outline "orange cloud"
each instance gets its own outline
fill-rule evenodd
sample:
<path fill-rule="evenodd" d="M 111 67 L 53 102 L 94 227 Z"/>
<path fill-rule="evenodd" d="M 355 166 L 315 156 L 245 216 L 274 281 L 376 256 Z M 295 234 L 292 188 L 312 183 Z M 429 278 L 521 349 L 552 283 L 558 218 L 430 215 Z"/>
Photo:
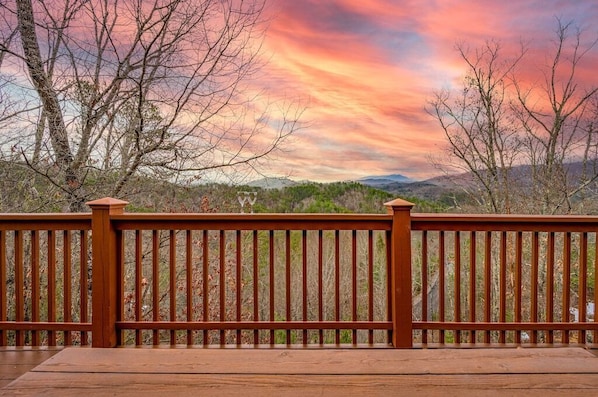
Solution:
<path fill-rule="evenodd" d="M 489 38 L 501 39 L 506 54 L 516 53 L 522 39 L 541 44 L 539 51 L 550 38 L 556 25 L 554 15 L 560 13 L 582 25 L 598 16 L 598 5 L 563 2 L 556 0 L 531 0 L 523 3 L 493 0 L 469 1 L 457 0 L 437 1 L 415 0 L 404 1 L 372 0 L 301 1 L 279 0 L 263 48 L 270 62 L 260 84 L 286 96 L 309 99 L 309 109 L 304 116 L 310 125 L 296 135 L 294 145 L 279 166 L 282 174 L 286 170 L 299 179 L 328 180 L 353 179 L 372 174 L 398 172 L 417 178 L 424 178 L 438 174 L 428 161 L 429 155 L 441 149 L 445 143 L 440 127 L 423 109 L 434 91 L 447 87 L 459 87 L 466 69 L 454 49 L 456 41 L 468 42 L 474 48 Z M 592 78 L 592 70 L 580 71 L 581 78 Z M 596 54 L 591 53 L 593 65 L 597 64 Z"/>

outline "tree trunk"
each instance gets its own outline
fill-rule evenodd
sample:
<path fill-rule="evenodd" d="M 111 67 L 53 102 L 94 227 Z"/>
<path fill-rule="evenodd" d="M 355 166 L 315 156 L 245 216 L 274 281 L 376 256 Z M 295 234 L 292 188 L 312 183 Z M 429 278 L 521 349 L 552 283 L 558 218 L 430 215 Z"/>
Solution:
<path fill-rule="evenodd" d="M 37 92 L 41 99 L 48 127 L 52 148 L 55 154 L 55 163 L 64 174 L 64 190 L 69 194 L 69 209 L 73 212 L 82 212 L 85 208 L 85 199 L 80 191 L 81 185 L 76 171 L 73 167 L 73 158 L 69 144 L 65 125 L 58 98 L 53 86 L 44 69 L 38 41 L 36 36 L 33 10 L 31 0 L 16 0 L 17 14 L 22 45 L 27 66 L 30 76 Z"/>

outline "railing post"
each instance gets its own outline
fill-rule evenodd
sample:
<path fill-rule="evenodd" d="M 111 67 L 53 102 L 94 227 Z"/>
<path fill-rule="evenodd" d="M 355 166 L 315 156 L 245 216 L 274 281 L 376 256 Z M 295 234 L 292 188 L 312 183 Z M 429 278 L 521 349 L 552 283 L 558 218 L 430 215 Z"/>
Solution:
<path fill-rule="evenodd" d="M 412 314 L 411 233 L 411 216 L 410 212 L 414 204 L 401 199 L 397 199 L 385 204 L 387 210 L 393 217 L 391 236 L 391 261 L 389 278 L 391 278 L 391 308 L 393 328 L 392 337 L 392 343 L 394 348 L 409 348 L 413 347 Z"/>
<path fill-rule="evenodd" d="M 111 221 L 111 215 L 123 214 L 123 208 L 129 202 L 111 198 L 105 198 L 85 203 L 92 209 L 92 347 L 115 347 L 117 342 L 115 325 L 117 316 L 117 286 L 119 282 L 116 278 L 117 272 L 117 253 L 116 234 Z"/>

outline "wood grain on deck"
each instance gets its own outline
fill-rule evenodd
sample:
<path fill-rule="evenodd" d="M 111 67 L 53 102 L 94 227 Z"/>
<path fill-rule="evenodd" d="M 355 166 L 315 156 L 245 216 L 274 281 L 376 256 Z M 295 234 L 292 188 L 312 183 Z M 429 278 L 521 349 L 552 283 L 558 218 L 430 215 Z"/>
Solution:
<path fill-rule="evenodd" d="M 36 348 L 30 349 L 6 348 L 4 349 L 0 349 L 0 388 L 5 386 L 23 374 L 34 368 L 60 351 L 58 348 L 44 348 L 40 349 Z"/>
<path fill-rule="evenodd" d="M 598 395 L 598 357 L 580 348 L 478 349 L 383 350 L 377 349 L 336 350 L 220 349 L 163 349 L 131 348 L 109 349 L 67 348 L 0 390 L 0 395 L 58 395 L 62 396 L 89 395 L 226 395 L 238 396 L 335 395 L 351 396 L 380 395 L 524 395 L 528 396 L 575 395 Z"/>

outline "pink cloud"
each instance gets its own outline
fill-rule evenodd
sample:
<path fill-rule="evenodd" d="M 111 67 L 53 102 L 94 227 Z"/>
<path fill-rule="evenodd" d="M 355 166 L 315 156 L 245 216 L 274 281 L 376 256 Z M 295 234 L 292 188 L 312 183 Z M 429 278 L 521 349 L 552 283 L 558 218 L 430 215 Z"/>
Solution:
<path fill-rule="evenodd" d="M 518 2 L 492 0 L 472 1 L 452 0 L 442 1 L 420 0 L 398 1 L 376 0 L 339 0 L 326 2 L 281 0 L 277 5 L 264 48 L 269 57 L 268 77 L 260 83 L 266 85 L 275 80 L 277 91 L 309 99 L 310 107 L 305 114 L 310 126 L 296 136 L 296 144 L 285 158 L 285 168 L 294 170 L 296 177 L 322 180 L 353 179 L 379 172 L 404 172 L 411 176 L 422 178 L 438 174 L 426 159 L 445 145 L 442 132 L 436 123 L 423 109 L 435 90 L 460 85 L 465 71 L 465 66 L 453 48 L 459 39 L 476 47 L 491 37 L 501 40 L 506 54 L 515 54 L 522 39 L 539 46 L 534 50 L 542 52 L 555 28 L 555 15 L 576 19 L 582 25 L 598 15 L 598 5 L 577 5 L 557 0 Z M 581 78 L 592 78 L 593 70 L 580 70 Z"/>

